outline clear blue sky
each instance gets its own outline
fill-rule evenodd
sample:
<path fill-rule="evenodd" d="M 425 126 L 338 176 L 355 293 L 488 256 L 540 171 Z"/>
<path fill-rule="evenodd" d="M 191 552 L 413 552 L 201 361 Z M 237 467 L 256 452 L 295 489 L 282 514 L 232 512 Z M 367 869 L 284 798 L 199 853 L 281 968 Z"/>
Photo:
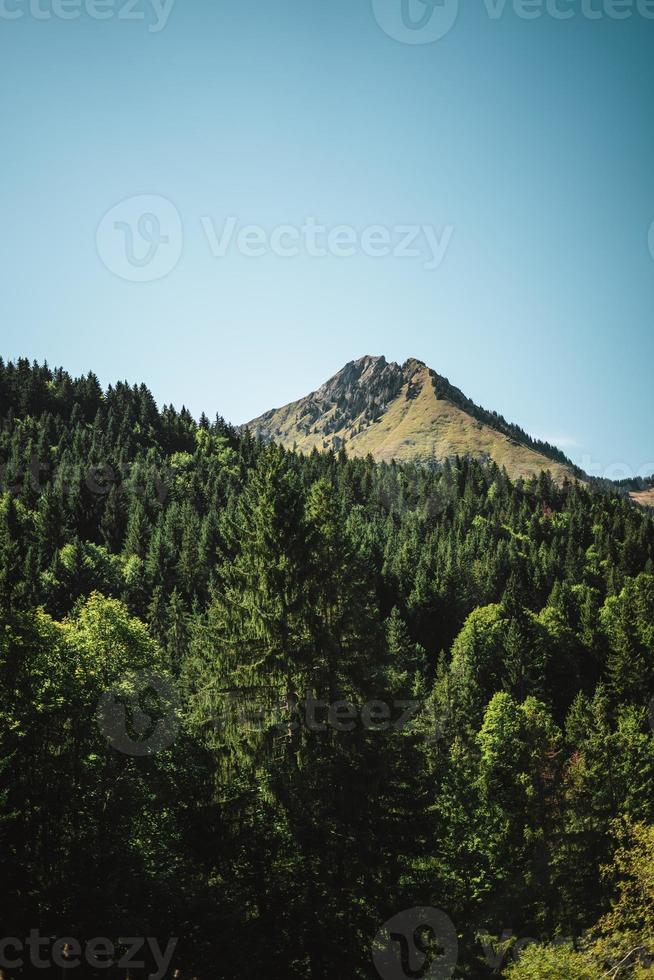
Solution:
<path fill-rule="evenodd" d="M 27 0 L 2 0 L 1 9 L 21 16 L 0 18 L 2 355 L 47 359 L 76 373 L 94 369 L 104 383 L 121 378 L 147 383 L 157 399 L 240 422 L 310 391 L 349 360 L 368 352 L 399 361 L 415 355 L 457 384 L 473 399 L 542 437 L 561 440 L 572 457 L 601 469 L 622 461 L 634 471 L 653 463 L 654 267 L 647 236 L 654 217 L 654 20 L 583 16 L 580 0 L 559 0 L 575 12 L 570 20 L 520 18 L 511 3 L 494 19 L 479 0 L 463 3 L 452 30 L 435 43 L 401 44 L 393 35 L 402 0 L 373 1 L 349 0 L 177 0 L 164 26 L 150 0 L 137 0 L 143 20 L 124 20 L 125 0 L 107 0 L 109 19 L 98 20 L 82 8 L 74 19 L 37 19 Z M 423 258 L 313 256 L 245 255 L 232 248 L 222 257 L 213 256 L 201 219 L 219 231 L 228 215 L 242 225 L 301 226 L 308 216 L 330 227 L 421 225 L 454 230 L 441 266 L 427 270 Z M 170 274 L 151 282 L 127 281 L 106 268 L 106 236 L 126 214 L 112 214 L 97 238 L 101 218 L 121 201 L 142 195 L 164 196 L 182 221 L 165 247 L 182 249 Z M 422 0 L 409 0 L 413 17 L 426 12 Z M 37 0 L 46 14 L 57 0 Z"/>

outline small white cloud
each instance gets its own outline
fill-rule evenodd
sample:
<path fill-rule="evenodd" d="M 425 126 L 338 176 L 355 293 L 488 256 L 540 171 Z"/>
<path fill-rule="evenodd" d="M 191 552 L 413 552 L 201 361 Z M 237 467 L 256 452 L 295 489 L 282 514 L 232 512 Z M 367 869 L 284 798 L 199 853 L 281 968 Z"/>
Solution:
<path fill-rule="evenodd" d="M 542 441 L 550 444 L 562 449 L 576 448 L 580 445 L 575 438 L 567 436 L 539 435 L 535 437 Z"/>

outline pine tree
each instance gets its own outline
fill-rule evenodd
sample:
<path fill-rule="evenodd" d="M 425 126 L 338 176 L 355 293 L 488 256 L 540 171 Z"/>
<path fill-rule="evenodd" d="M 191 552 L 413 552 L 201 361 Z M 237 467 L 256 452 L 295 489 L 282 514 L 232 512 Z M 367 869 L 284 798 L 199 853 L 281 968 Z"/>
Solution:
<path fill-rule="evenodd" d="M 126 528 L 123 499 L 119 490 L 116 486 L 112 485 L 107 495 L 104 509 L 100 523 L 100 532 L 103 540 L 109 549 L 116 552 L 120 552 Z M 128 553 L 138 553 L 133 550 Z"/>
<path fill-rule="evenodd" d="M 151 531 L 142 501 L 137 496 L 133 501 L 130 508 L 125 539 L 123 547 L 123 551 L 126 556 L 135 555 L 143 559 L 146 555 Z"/>
<path fill-rule="evenodd" d="M 0 499 L 0 604 L 7 609 L 11 609 L 20 591 L 21 575 L 20 529 L 17 505 L 14 497 L 10 494 L 5 494 Z"/>

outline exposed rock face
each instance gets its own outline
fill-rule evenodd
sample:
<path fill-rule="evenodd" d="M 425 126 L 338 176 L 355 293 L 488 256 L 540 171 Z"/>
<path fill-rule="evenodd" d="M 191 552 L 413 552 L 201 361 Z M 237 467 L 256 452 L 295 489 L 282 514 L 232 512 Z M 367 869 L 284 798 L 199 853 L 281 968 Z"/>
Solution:
<path fill-rule="evenodd" d="M 411 358 L 402 365 L 369 355 L 349 363 L 319 388 L 305 397 L 278 409 L 274 409 L 248 423 L 247 427 L 256 435 L 302 451 L 340 449 L 344 444 L 349 455 L 364 456 L 370 454 L 378 461 L 411 461 L 426 464 L 439 464 L 458 455 L 485 460 L 493 459 L 513 477 L 529 477 L 549 469 L 557 482 L 580 475 L 555 447 L 533 441 L 529 436 L 497 415 L 479 408 L 458 389 L 419 360 Z"/>

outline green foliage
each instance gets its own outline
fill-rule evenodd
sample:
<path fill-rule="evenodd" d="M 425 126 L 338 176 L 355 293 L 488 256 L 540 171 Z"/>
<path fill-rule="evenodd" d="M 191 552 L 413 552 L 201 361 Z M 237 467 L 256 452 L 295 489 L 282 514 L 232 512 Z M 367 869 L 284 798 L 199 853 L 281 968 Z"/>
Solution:
<path fill-rule="evenodd" d="M 602 869 L 603 877 L 611 883 L 613 898 L 610 908 L 588 932 L 576 951 L 566 946 L 531 945 L 521 952 L 518 960 L 506 970 L 505 975 L 512 980 L 526 980 L 543 977 L 564 980 L 568 978 L 631 977 L 640 980 L 654 975 L 652 961 L 654 950 L 654 827 L 623 818 L 613 823 L 611 831 L 617 845 L 610 864 Z"/>
<path fill-rule="evenodd" d="M 371 944 L 382 923 L 402 909 L 430 904 L 450 914 L 460 933 L 459 975 L 484 978 L 492 971 L 476 936 L 538 937 L 506 971 L 511 978 L 599 976 L 638 943 L 652 953 L 651 828 L 654 823 L 654 741 L 647 711 L 654 688 L 654 521 L 624 497 L 542 477 L 513 483 L 496 465 L 455 458 L 442 467 L 381 464 L 330 452 L 302 455 L 258 442 L 248 433 L 156 403 L 146 388 L 120 383 L 103 392 L 93 375 L 79 379 L 23 361 L 0 365 L 0 854 L 7 935 L 26 935 L 36 922 L 62 934 L 180 936 L 180 962 L 198 975 L 296 980 L 372 976 Z M 133 741 L 144 717 L 155 725 L 171 708 L 164 697 L 137 689 L 142 674 L 159 676 L 179 696 L 176 739 L 152 755 L 131 755 L 113 747 L 98 722 L 98 708 L 109 694 L 125 706 Z M 579 937 L 595 922 L 593 937 L 574 949 L 550 943 L 560 935 Z M 646 975 L 638 958 L 625 964 L 633 976 Z"/>
<path fill-rule="evenodd" d="M 531 945 L 522 952 L 518 961 L 504 972 L 504 976 L 510 980 L 598 980 L 597 965 L 585 955 L 563 945 Z"/>
<path fill-rule="evenodd" d="M 637 578 L 628 580 L 619 595 L 609 596 L 601 614 L 601 624 L 610 644 L 607 668 L 611 686 L 617 698 L 623 701 L 637 701 L 654 695 L 654 575 L 641 574 Z"/>

